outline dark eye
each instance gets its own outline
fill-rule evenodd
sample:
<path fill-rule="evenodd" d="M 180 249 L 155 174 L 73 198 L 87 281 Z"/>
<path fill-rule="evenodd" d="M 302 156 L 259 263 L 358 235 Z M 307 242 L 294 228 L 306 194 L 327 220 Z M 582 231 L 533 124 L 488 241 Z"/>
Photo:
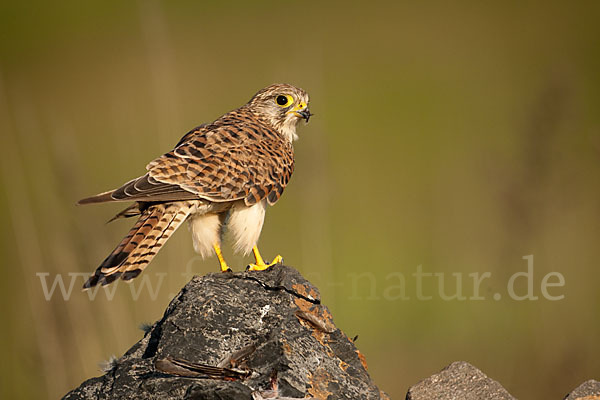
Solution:
<path fill-rule="evenodd" d="M 287 104 L 288 100 L 286 96 L 280 95 L 278 95 L 276 100 L 277 104 L 281 106 L 285 106 Z"/>
<path fill-rule="evenodd" d="M 293 103 L 294 99 L 289 95 L 278 95 L 275 100 L 276 100 L 276 103 L 281 107 L 285 107 L 289 106 Z"/>

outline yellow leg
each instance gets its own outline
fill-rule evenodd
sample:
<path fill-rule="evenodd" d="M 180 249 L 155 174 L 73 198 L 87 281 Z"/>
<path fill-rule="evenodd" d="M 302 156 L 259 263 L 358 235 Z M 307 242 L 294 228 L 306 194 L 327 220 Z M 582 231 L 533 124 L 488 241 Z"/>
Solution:
<path fill-rule="evenodd" d="M 276 256 L 271 264 L 266 264 L 261 256 L 257 246 L 256 245 L 252 248 L 256 263 L 248 265 L 247 270 L 252 271 L 260 271 L 265 270 L 277 264 L 280 264 L 284 261 L 281 255 Z"/>
<path fill-rule="evenodd" d="M 224 272 L 229 272 L 232 270 L 231 269 L 227 264 L 223 256 L 219 245 L 214 243 L 213 247 L 214 249 L 220 264 L 221 271 Z"/>

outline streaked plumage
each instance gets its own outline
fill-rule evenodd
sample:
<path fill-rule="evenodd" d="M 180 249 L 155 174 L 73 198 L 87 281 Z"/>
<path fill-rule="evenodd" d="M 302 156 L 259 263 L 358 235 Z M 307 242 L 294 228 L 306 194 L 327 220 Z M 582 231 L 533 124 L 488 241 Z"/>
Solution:
<path fill-rule="evenodd" d="M 294 170 L 294 156 L 292 142 L 296 137 L 296 123 L 301 119 L 309 120 L 308 95 L 301 89 L 285 84 L 276 84 L 261 90 L 245 105 L 224 115 L 211 123 L 202 125 L 187 133 L 172 150 L 146 165 L 147 173 L 124 184 L 120 188 L 81 200 L 80 204 L 114 201 L 136 201 L 113 219 L 140 215 L 138 221 L 119 245 L 103 262 L 83 287 L 92 287 L 99 283 L 105 285 L 120 277 L 125 280 L 133 279 L 144 269 L 168 238 L 184 220 L 189 220 L 196 251 L 205 257 L 216 251 L 223 271 L 228 268 L 220 253 L 221 237 L 226 224 L 234 237 L 234 249 L 246 254 L 254 249 L 257 269 L 267 267 L 255 246 L 263 224 L 265 208 L 278 202 Z"/>

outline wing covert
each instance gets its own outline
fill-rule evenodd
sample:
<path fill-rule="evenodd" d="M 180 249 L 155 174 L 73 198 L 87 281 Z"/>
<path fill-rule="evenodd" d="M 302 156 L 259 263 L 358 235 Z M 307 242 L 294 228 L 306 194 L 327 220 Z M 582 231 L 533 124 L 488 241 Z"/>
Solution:
<path fill-rule="evenodd" d="M 192 134 L 188 133 L 187 140 L 183 141 L 173 150 L 148 164 L 148 190 L 154 190 L 151 185 L 155 182 L 178 187 L 184 191 L 214 202 L 232 201 L 242 199 L 250 206 L 266 198 L 269 204 L 274 204 L 281 196 L 293 172 L 293 150 L 291 144 L 269 129 L 258 124 L 242 123 L 236 120 L 237 124 L 209 125 Z"/>

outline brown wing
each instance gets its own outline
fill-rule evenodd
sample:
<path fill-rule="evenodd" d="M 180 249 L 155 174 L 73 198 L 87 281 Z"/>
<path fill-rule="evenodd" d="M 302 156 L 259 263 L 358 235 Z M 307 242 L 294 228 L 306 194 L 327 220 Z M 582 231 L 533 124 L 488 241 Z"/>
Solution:
<path fill-rule="evenodd" d="M 152 161 L 147 167 L 148 173 L 125 184 L 118 189 L 80 200 L 80 204 L 110 201 L 169 201 L 203 199 L 215 202 L 233 201 L 243 199 L 247 205 L 252 205 L 266 198 L 269 204 L 277 202 L 289 180 L 294 169 L 293 150 L 291 144 L 269 128 L 237 112 L 232 112 L 211 125 L 203 125 L 187 133 L 174 150 Z"/>
<path fill-rule="evenodd" d="M 188 192 L 177 185 L 165 184 L 152 179 L 148 173 L 124 184 L 120 188 L 79 200 L 78 204 L 86 204 L 117 201 L 131 201 L 156 202 L 199 199 L 198 195 Z"/>
<path fill-rule="evenodd" d="M 168 185 L 175 185 L 182 189 L 199 197 L 215 202 L 230 201 L 243 199 L 248 206 L 266 198 L 269 204 L 273 204 L 279 199 L 293 172 L 293 150 L 291 144 L 276 133 L 265 126 L 254 122 L 237 120 L 230 123 L 208 126 L 194 135 L 190 135 L 187 140 L 173 150 L 150 163 L 147 168 L 149 179 Z"/>

